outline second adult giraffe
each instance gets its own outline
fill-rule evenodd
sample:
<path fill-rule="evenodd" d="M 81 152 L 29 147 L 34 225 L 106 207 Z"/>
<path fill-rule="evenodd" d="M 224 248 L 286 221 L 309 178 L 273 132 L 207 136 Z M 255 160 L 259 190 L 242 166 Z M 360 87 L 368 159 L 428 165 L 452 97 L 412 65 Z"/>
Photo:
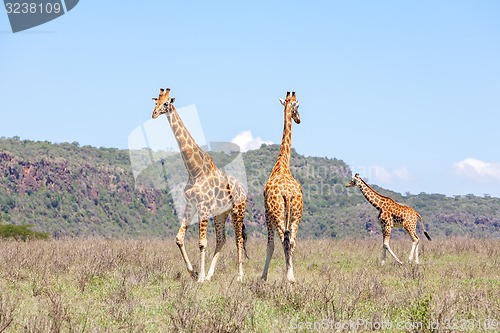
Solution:
<path fill-rule="evenodd" d="M 280 99 L 281 104 L 284 106 L 284 128 L 282 141 L 278 157 L 270 176 L 264 188 L 265 208 L 265 214 L 268 231 L 267 252 L 265 265 L 262 275 L 262 279 L 266 281 L 270 262 L 274 251 L 274 232 L 277 231 L 282 242 L 285 256 L 286 266 L 286 275 L 289 282 L 295 282 L 292 260 L 292 256 L 295 245 L 295 241 L 302 214 L 303 205 L 302 188 L 300 184 L 291 174 L 289 166 L 290 161 L 292 126 L 292 118 L 298 125 L 300 122 L 300 116 L 298 111 L 299 103 L 296 99 L 295 92 L 287 92 L 286 99 Z"/>
<path fill-rule="evenodd" d="M 382 266 L 385 262 L 387 250 L 399 264 L 403 264 L 397 257 L 391 249 L 389 245 L 390 234 L 393 227 L 400 228 L 404 228 L 408 233 L 413 241 L 409 259 L 410 263 L 415 256 L 415 263 L 419 264 L 418 253 L 419 238 L 416 232 L 416 226 L 419 218 L 424 235 L 430 240 L 431 239 L 425 228 L 422 217 L 411 207 L 397 203 L 392 199 L 378 193 L 374 190 L 356 173 L 346 187 L 358 186 L 365 197 L 379 212 L 378 218 L 382 228 L 383 240 Z"/>
<path fill-rule="evenodd" d="M 174 98 L 169 97 L 170 89 L 160 89 L 159 97 L 152 100 L 156 103 L 152 116 L 153 120 L 162 114 L 166 114 L 174 135 L 178 143 L 183 161 L 188 173 L 188 180 L 184 192 L 186 200 L 186 207 L 181 226 L 176 237 L 176 242 L 180 250 L 188 271 L 194 279 L 198 276 L 198 281 L 210 280 L 214 272 L 220 252 L 225 242 L 225 222 L 230 212 L 233 221 L 237 246 L 238 266 L 238 280 L 242 280 L 243 275 L 242 264 L 242 252 L 245 248 L 244 243 L 244 233 L 243 222 L 246 205 L 246 194 L 241 184 L 234 178 L 226 174 L 216 167 L 211 157 L 198 146 L 180 118 L 174 105 Z M 199 225 L 200 273 L 195 272 L 189 259 L 184 244 L 184 237 L 196 211 L 198 213 Z M 205 275 L 205 252 L 207 244 L 206 231 L 210 215 L 214 216 L 214 221 L 216 233 L 216 247 L 210 268 L 207 275 Z"/>

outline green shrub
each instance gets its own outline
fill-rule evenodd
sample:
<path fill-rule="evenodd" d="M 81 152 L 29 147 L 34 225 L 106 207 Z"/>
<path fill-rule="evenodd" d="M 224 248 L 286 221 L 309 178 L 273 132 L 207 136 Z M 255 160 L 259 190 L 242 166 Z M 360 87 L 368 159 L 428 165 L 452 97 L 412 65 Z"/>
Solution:
<path fill-rule="evenodd" d="M 49 235 L 43 232 L 37 232 L 29 229 L 34 226 L 31 225 L 15 225 L 9 224 L 1 225 L 0 223 L 0 238 L 12 238 L 25 241 L 31 239 L 47 239 Z"/>

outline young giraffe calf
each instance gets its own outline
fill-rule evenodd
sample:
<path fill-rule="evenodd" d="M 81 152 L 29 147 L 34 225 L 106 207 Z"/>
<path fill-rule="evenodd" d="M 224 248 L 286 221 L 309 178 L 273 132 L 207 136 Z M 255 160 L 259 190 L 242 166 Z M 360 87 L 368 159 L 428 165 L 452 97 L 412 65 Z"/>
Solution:
<path fill-rule="evenodd" d="M 418 255 L 419 236 L 417 236 L 416 229 L 417 220 L 420 219 L 421 226 L 424 233 L 428 240 L 432 240 L 431 239 L 424 226 L 422 217 L 413 208 L 397 203 L 392 199 L 378 193 L 374 190 L 356 173 L 346 187 L 358 186 L 365 197 L 379 212 L 378 218 L 382 228 L 383 238 L 382 266 L 385 262 L 387 250 L 399 264 L 402 264 L 391 249 L 389 245 L 390 234 L 392 227 L 403 228 L 408 232 L 413 242 L 409 258 L 410 263 L 415 255 L 415 263 L 419 264 Z"/>

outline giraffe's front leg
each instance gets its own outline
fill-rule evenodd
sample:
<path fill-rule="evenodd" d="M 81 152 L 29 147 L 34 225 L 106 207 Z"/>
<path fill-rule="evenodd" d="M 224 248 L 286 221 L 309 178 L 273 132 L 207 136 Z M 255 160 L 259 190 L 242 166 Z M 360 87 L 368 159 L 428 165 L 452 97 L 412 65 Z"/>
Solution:
<path fill-rule="evenodd" d="M 390 247 L 388 241 L 386 244 L 384 241 L 384 250 L 386 250 L 391 254 L 398 264 L 402 265 L 403 264 L 402 261 L 399 260 Z M 383 261 L 382 263 L 385 263 L 385 257 Z M 385 256 L 385 251 L 384 253 L 384 258 Z"/>
<path fill-rule="evenodd" d="M 396 261 L 396 262 L 401 265 L 404 263 L 400 260 L 399 260 L 390 247 L 388 242 L 384 242 L 383 247 L 383 256 L 381 264 L 384 265 L 385 263 L 386 255 L 386 251 L 388 251 L 391 255 Z"/>
<path fill-rule="evenodd" d="M 392 227 L 388 226 L 384 229 L 383 236 L 383 248 L 382 265 L 386 264 L 385 263 L 386 255 L 386 251 L 388 251 L 398 263 L 402 265 L 403 263 L 399 260 L 390 247 L 389 243 L 391 228 Z"/>
<path fill-rule="evenodd" d="M 206 256 L 207 238 L 206 232 L 208 224 L 209 218 L 209 210 L 205 207 L 201 207 L 198 209 L 199 219 L 199 238 L 200 260 L 200 272 L 198 278 L 198 282 L 204 282 L 206 277 L 205 272 L 205 260 Z"/>
<path fill-rule="evenodd" d="M 184 237 L 188 227 L 195 213 L 195 209 L 193 205 L 188 202 L 185 210 L 184 217 L 182 221 L 181 226 L 176 237 L 176 243 L 179 248 L 187 269 L 190 274 L 193 278 L 197 278 L 198 273 L 194 271 L 191 263 L 187 254 L 184 243 Z"/>
<path fill-rule="evenodd" d="M 216 246 L 213 258 L 207 275 L 206 280 L 210 280 L 214 273 L 217 263 L 219 255 L 226 241 L 225 224 L 229 211 L 214 217 L 214 221 L 216 234 Z"/>

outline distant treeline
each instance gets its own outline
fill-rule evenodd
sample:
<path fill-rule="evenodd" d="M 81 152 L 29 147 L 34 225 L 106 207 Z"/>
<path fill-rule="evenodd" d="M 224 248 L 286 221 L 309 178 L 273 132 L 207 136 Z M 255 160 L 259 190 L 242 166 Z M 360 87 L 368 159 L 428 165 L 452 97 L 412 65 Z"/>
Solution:
<path fill-rule="evenodd" d="M 182 185 L 186 178 L 182 162 L 176 154 L 155 152 L 146 149 L 132 152 L 111 148 L 97 148 L 71 143 L 53 144 L 47 141 L 37 142 L 15 138 L 8 139 L 2 138 L 0 142 L 0 220 L 3 224 L 32 225 L 35 231 L 46 232 L 55 237 L 65 236 L 140 237 L 174 237 L 179 226 L 179 218 L 176 208 L 182 210 Z M 354 189 L 347 190 L 344 186 L 351 176 L 351 169 L 342 160 L 318 157 L 305 157 L 292 150 L 291 171 L 304 187 L 304 211 L 298 238 L 317 238 L 368 237 L 380 234 L 376 210 Z M 458 236 L 485 237 L 500 237 L 500 199 L 487 196 L 481 197 L 470 195 L 450 197 L 439 194 L 400 194 L 374 186 L 376 190 L 416 209 L 423 217 L 429 232 L 433 237 Z M 248 203 L 245 223 L 253 237 L 265 237 L 266 231 L 264 216 L 262 190 L 278 154 L 279 145 L 264 145 L 259 149 L 243 153 L 211 153 L 220 168 L 239 161 L 243 170 L 238 170 L 248 189 Z M 188 233 L 196 237 L 198 228 L 194 225 Z M 403 231 L 395 231 L 395 237 L 403 235 Z"/>

